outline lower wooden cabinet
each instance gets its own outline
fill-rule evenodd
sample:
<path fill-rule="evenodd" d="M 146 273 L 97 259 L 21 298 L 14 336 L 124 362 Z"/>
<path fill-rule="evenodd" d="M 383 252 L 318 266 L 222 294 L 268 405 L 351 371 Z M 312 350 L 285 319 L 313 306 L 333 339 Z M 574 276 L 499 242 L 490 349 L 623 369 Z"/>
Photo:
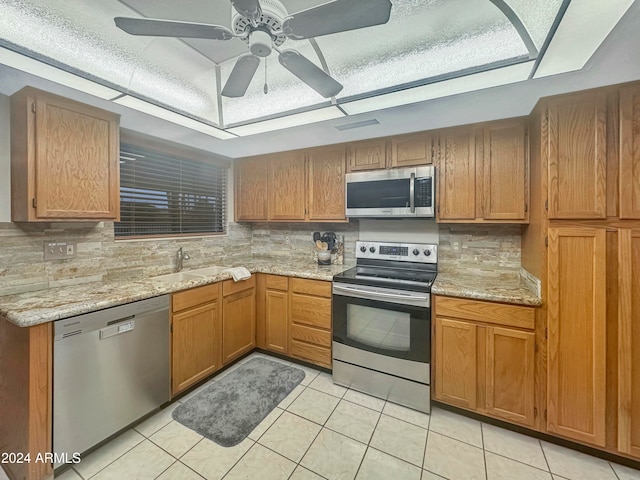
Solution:
<path fill-rule="evenodd" d="M 619 280 L 618 315 L 618 448 L 621 452 L 640 458 L 640 229 L 621 229 L 618 234 L 618 258 Z"/>
<path fill-rule="evenodd" d="M 290 319 L 289 354 L 293 357 L 331 369 L 331 282 L 297 278 L 291 278 L 290 283 Z"/>
<path fill-rule="evenodd" d="M 534 364 L 535 334 L 509 328 L 489 327 L 486 330 L 486 407 L 487 413 L 497 418 L 529 426 L 534 425 Z"/>
<path fill-rule="evenodd" d="M 172 296 L 172 356 L 172 379 L 171 386 L 173 396 L 213 373 L 222 366 L 221 355 L 221 289 L 219 283 L 177 293 Z"/>
<path fill-rule="evenodd" d="M 222 363 L 226 364 L 255 348 L 256 344 L 255 317 L 256 310 L 255 305 L 255 275 L 249 279 L 237 283 L 230 280 L 223 281 L 222 320 Z M 226 289 L 229 293 L 224 295 Z"/>
<path fill-rule="evenodd" d="M 530 427 L 534 425 L 535 412 L 534 393 L 534 357 L 535 353 L 534 308 L 463 299 L 435 296 L 434 305 L 435 317 L 435 352 L 434 399 L 446 403 Z"/>
<path fill-rule="evenodd" d="M 478 326 L 470 322 L 436 317 L 435 351 L 436 355 L 435 363 L 436 369 L 434 398 L 455 405 L 470 409 L 475 409 L 477 400 L 477 334 Z"/>
<path fill-rule="evenodd" d="M 607 264 L 606 229 L 586 227 L 555 227 L 548 230 L 548 304 L 547 431 L 594 445 L 605 446 L 606 437 L 606 376 L 607 372 L 606 349 L 607 310 L 605 285 Z"/>
<path fill-rule="evenodd" d="M 264 294 L 265 305 L 264 318 L 264 348 L 277 353 L 288 354 L 288 323 L 289 319 L 288 290 L 289 279 L 287 277 L 274 275 L 265 275 L 265 284 L 266 288 Z"/>

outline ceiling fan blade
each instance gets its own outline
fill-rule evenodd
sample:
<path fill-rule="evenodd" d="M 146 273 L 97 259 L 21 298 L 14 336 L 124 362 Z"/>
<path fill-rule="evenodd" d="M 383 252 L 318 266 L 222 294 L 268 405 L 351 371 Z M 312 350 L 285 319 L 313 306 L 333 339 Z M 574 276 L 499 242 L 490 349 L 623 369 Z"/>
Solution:
<path fill-rule="evenodd" d="M 282 50 L 279 56 L 279 62 L 289 71 L 324 97 L 327 98 L 337 95 L 343 89 L 342 85 L 305 57 L 293 49 Z"/>
<path fill-rule="evenodd" d="M 262 11 L 258 0 L 231 0 L 231 3 L 238 13 L 246 17 L 250 20 L 257 20 L 261 15 Z"/>
<path fill-rule="evenodd" d="M 238 97 L 242 97 L 245 93 L 260 63 L 259 57 L 249 53 L 239 57 L 220 95 L 233 98 Z"/>
<path fill-rule="evenodd" d="M 114 21 L 117 27 L 132 35 L 166 37 L 199 38 L 219 40 L 229 40 L 234 37 L 233 33 L 228 28 L 216 25 L 155 19 L 141 18 L 115 17 Z"/>
<path fill-rule="evenodd" d="M 389 19 L 392 5 L 390 0 L 335 0 L 318 6 L 307 9 L 287 17 L 283 22 L 283 30 L 286 36 L 293 39 L 303 39 L 310 38 L 382 24 L 386 23 Z"/>

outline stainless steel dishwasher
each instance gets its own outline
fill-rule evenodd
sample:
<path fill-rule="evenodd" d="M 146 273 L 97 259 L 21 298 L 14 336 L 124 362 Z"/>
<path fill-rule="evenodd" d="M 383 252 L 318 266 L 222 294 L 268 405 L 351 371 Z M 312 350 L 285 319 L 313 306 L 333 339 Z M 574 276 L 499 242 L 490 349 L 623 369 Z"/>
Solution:
<path fill-rule="evenodd" d="M 54 326 L 53 375 L 53 449 L 58 454 L 82 453 L 168 401 L 170 397 L 170 338 L 169 295 L 157 297 L 57 321 Z"/>

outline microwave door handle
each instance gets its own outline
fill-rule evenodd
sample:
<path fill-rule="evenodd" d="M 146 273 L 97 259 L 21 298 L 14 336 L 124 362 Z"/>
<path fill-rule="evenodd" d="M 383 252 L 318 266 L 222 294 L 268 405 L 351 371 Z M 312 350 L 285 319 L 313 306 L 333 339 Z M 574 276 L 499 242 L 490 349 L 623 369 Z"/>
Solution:
<path fill-rule="evenodd" d="M 409 194 L 410 202 L 410 210 L 411 214 L 416 212 L 415 205 L 415 173 L 411 173 L 410 178 L 410 190 Z"/>

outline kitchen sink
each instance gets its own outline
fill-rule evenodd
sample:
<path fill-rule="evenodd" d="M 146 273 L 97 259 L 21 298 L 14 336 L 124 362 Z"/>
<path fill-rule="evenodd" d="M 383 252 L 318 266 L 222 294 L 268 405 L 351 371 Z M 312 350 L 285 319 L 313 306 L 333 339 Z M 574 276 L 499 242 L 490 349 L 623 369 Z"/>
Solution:
<path fill-rule="evenodd" d="M 176 273 L 168 274 L 152 277 L 152 281 L 153 280 L 168 282 L 176 282 L 188 280 L 201 279 L 203 275 L 196 274 L 189 272 L 180 272 Z"/>
<path fill-rule="evenodd" d="M 229 268 L 228 266 L 212 266 L 198 269 L 168 274 L 152 277 L 153 280 L 169 282 L 175 282 L 198 279 L 208 276 L 214 276 Z"/>

